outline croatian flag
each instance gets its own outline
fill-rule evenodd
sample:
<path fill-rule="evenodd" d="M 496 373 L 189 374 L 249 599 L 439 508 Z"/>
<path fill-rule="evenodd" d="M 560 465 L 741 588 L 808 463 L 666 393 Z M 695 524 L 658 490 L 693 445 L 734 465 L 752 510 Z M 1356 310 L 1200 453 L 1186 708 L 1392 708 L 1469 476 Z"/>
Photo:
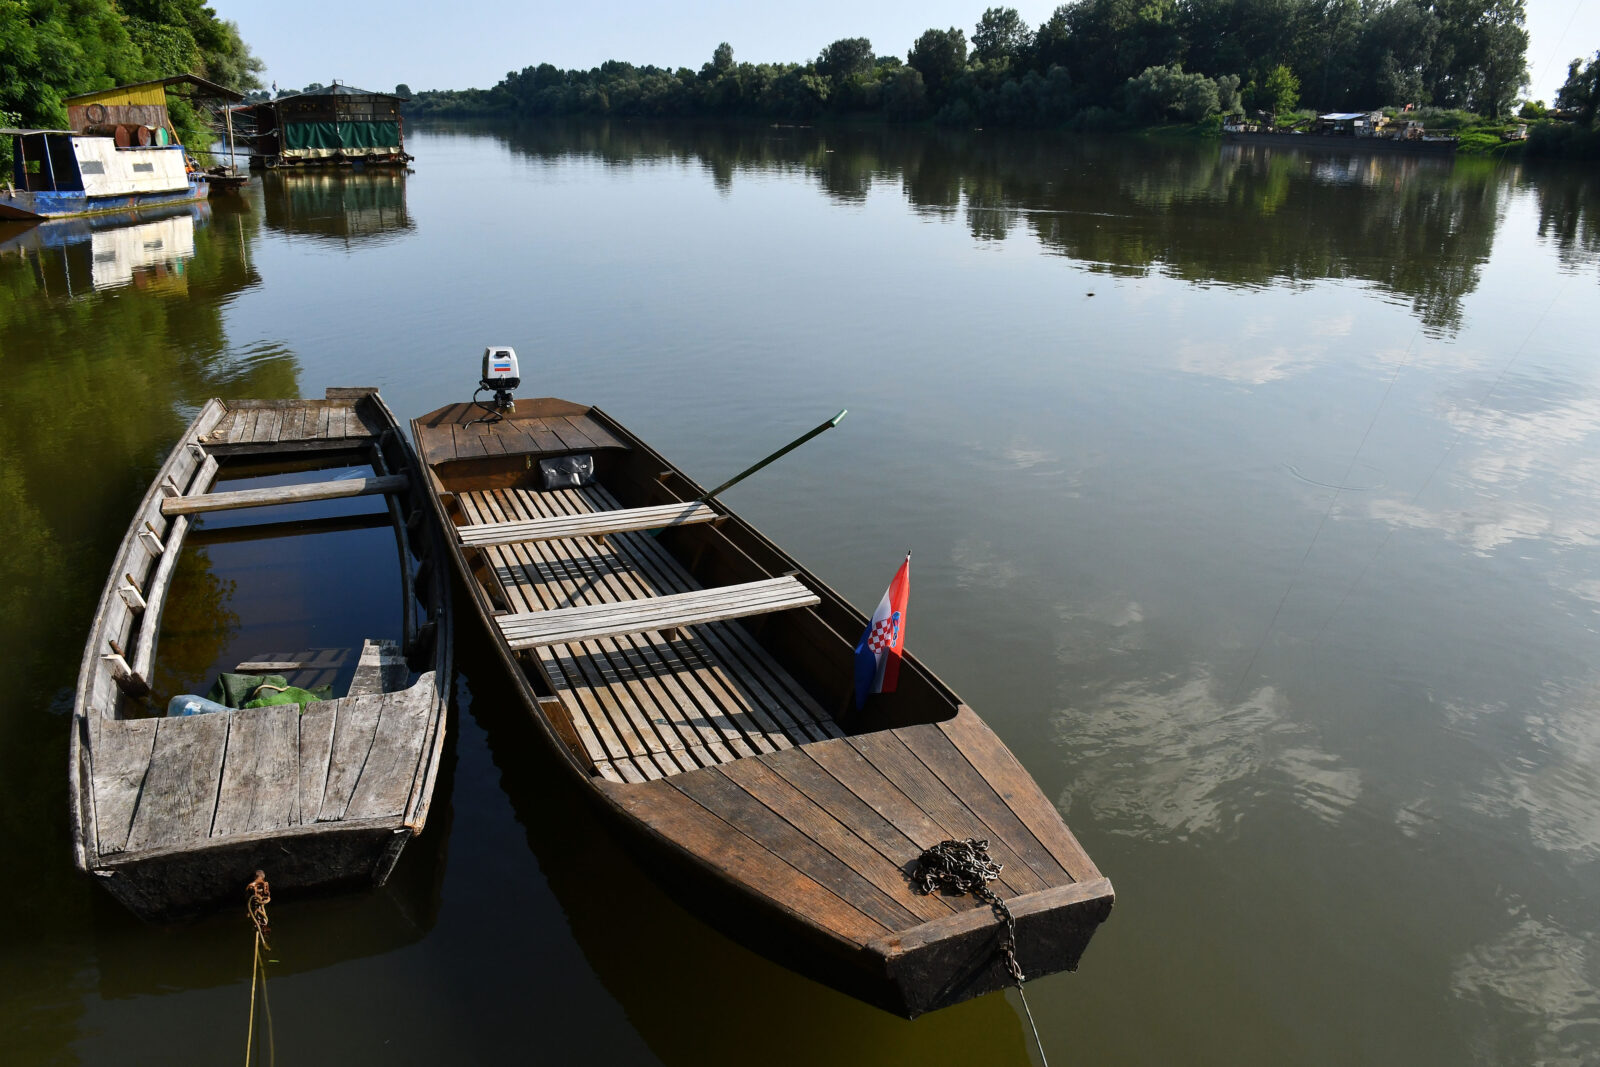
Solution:
<path fill-rule="evenodd" d="M 909 565 L 911 555 L 910 551 L 896 573 L 873 615 L 855 650 L 855 705 L 858 710 L 863 706 L 868 694 L 892 692 L 896 687 L 903 652 L 909 587 Z"/>

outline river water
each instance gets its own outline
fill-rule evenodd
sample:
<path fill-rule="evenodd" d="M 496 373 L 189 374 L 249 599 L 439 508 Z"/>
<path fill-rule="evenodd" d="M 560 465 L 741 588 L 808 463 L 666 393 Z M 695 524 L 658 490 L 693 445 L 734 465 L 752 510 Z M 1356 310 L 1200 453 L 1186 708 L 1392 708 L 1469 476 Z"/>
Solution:
<path fill-rule="evenodd" d="M 252 944 L 244 910 L 169 929 L 144 927 L 70 867 L 65 779 L 67 715 L 83 640 L 112 554 L 150 475 L 207 396 L 319 396 L 328 385 L 378 385 L 403 420 L 470 393 L 485 343 L 516 346 L 528 394 L 597 403 L 708 485 L 847 406 L 841 426 L 728 494 L 728 502 L 863 609 L 876 602 L 904 550 L 915 549 L 910 647 L 988 719 L 1060 808 L 1119 895 L 1079 969 L 1027 987 L 1050 1063 L 1592 1063 L 1600 1060 L 1600 239 L 1600 179 L 1575 169 L 1241 150 L 1220 145 L 915 132 L 565 124 L 416 129 L 414 174 L 286 177 L 138 229 L 0 230 L 0 630 L 10 671 L 0 699 L 0 1026 L 9 1062 L 207 1063 L 243 1057 Z M 463 624 L 454 741 L 428 825 L 385 890 L 275 903 L 269 1006 L 279 1062 L 1015 1063 L 1033 1056 L 1016 994 L 995 994 L 907 1024 L 798 977 L 730 942 L 665 896 L 557 775 L 469 621 Z M 266 612 L 313 631 L 328 596 L 270 548 L 238 549 L 220 532 L 177 612 L 202 663 Z M 303 564 L 334 573 L 378 565 L 359 536 Z"/>

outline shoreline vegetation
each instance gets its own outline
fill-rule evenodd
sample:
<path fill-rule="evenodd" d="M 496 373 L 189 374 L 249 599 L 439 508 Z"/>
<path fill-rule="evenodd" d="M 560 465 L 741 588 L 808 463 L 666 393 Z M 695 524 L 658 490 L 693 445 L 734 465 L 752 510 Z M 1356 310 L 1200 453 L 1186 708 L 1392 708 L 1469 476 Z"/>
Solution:
<path fill-rule="evenodd" d="M 1591 106 L 1580 129 L 1565 129 L 1568 110 L 1584 110 L 1570 90 L 1583 73 L 1577 60 L 1556 112 L 1538 101 L 1518 102 L 1527 81 L 1523 0 L 1392 0 L 1364 3 L 1350 0 L 1071 0 L 1034 29 L 1012 8 L 985 9 L 970 38 L 959 27 L 926 30 L 905 55 L 877 54 L 869 38 L 839 38 L 806 63 L 736 63 L 733 48 L 724 41 L 698 71 L 611 60 L 589 70 L 562 70 L 547 62 L 510 72 L 492 88 L 411 92 L 406 114 L 416 118 L 589 116 L 631 118 L 713 118 L 809 123 L 843 120 L 981 127 L 1217 134 L 1225 116 L 1249 115 L 1287 126 L 1327 111 L 1410 111 L 1404 116 L 1461 138 L 1460 151 L 1484 154 L 1600 155 Z M 1528 140 L 1508 140 L 1519 125 L 1528 125 Z"/>
<path fill-rule="evenodd" d="M 61 129 L 68 124 L 63 98 L 111 87 L 188 73 L 243 91 L 260 88 L 264 63 L 252 54 L 235 23 L 221 18 L 201 0 L 30 0 L 26 3 L 0 3 L 0 126 Z M 178 94 L 168 94 L 168 113 L 179 139 L 196 158 L 206 158 L 212 132 L 203 117 Z M 11 179 L 11 137 L 0 137 L 0 184 Z"/>

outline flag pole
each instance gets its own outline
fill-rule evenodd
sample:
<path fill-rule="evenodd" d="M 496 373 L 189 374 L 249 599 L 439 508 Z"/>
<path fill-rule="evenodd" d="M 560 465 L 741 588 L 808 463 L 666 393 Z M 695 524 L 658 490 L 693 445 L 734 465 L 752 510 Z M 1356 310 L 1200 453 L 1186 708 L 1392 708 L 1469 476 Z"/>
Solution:
<path fill-rule="evenodd" d="M 837 415 L 804 434 L 756 463 L 698 499 L 699 503 L 707 503 L 726 490 L 778 459 L 824 432 L 838 425 L 849 411 L 843 408 Z"/>

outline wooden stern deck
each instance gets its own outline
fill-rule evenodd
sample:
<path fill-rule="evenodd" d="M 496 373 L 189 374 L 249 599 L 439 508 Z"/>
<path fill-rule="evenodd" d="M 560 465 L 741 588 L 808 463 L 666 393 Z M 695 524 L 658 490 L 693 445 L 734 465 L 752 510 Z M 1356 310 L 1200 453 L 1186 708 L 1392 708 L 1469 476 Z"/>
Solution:
<path fill-rule="evenodd" d="M 218 423 L 195 440 L 209 452 L 221 456 L 255 452 L 283 452 L 338 451 L 363 448 L 372 443 L 372 438 L 386 428 L 359 402 L 362 390 L 329 390 L 330 396 L 322 399 L 268 400 L 229 400 Z"/>

